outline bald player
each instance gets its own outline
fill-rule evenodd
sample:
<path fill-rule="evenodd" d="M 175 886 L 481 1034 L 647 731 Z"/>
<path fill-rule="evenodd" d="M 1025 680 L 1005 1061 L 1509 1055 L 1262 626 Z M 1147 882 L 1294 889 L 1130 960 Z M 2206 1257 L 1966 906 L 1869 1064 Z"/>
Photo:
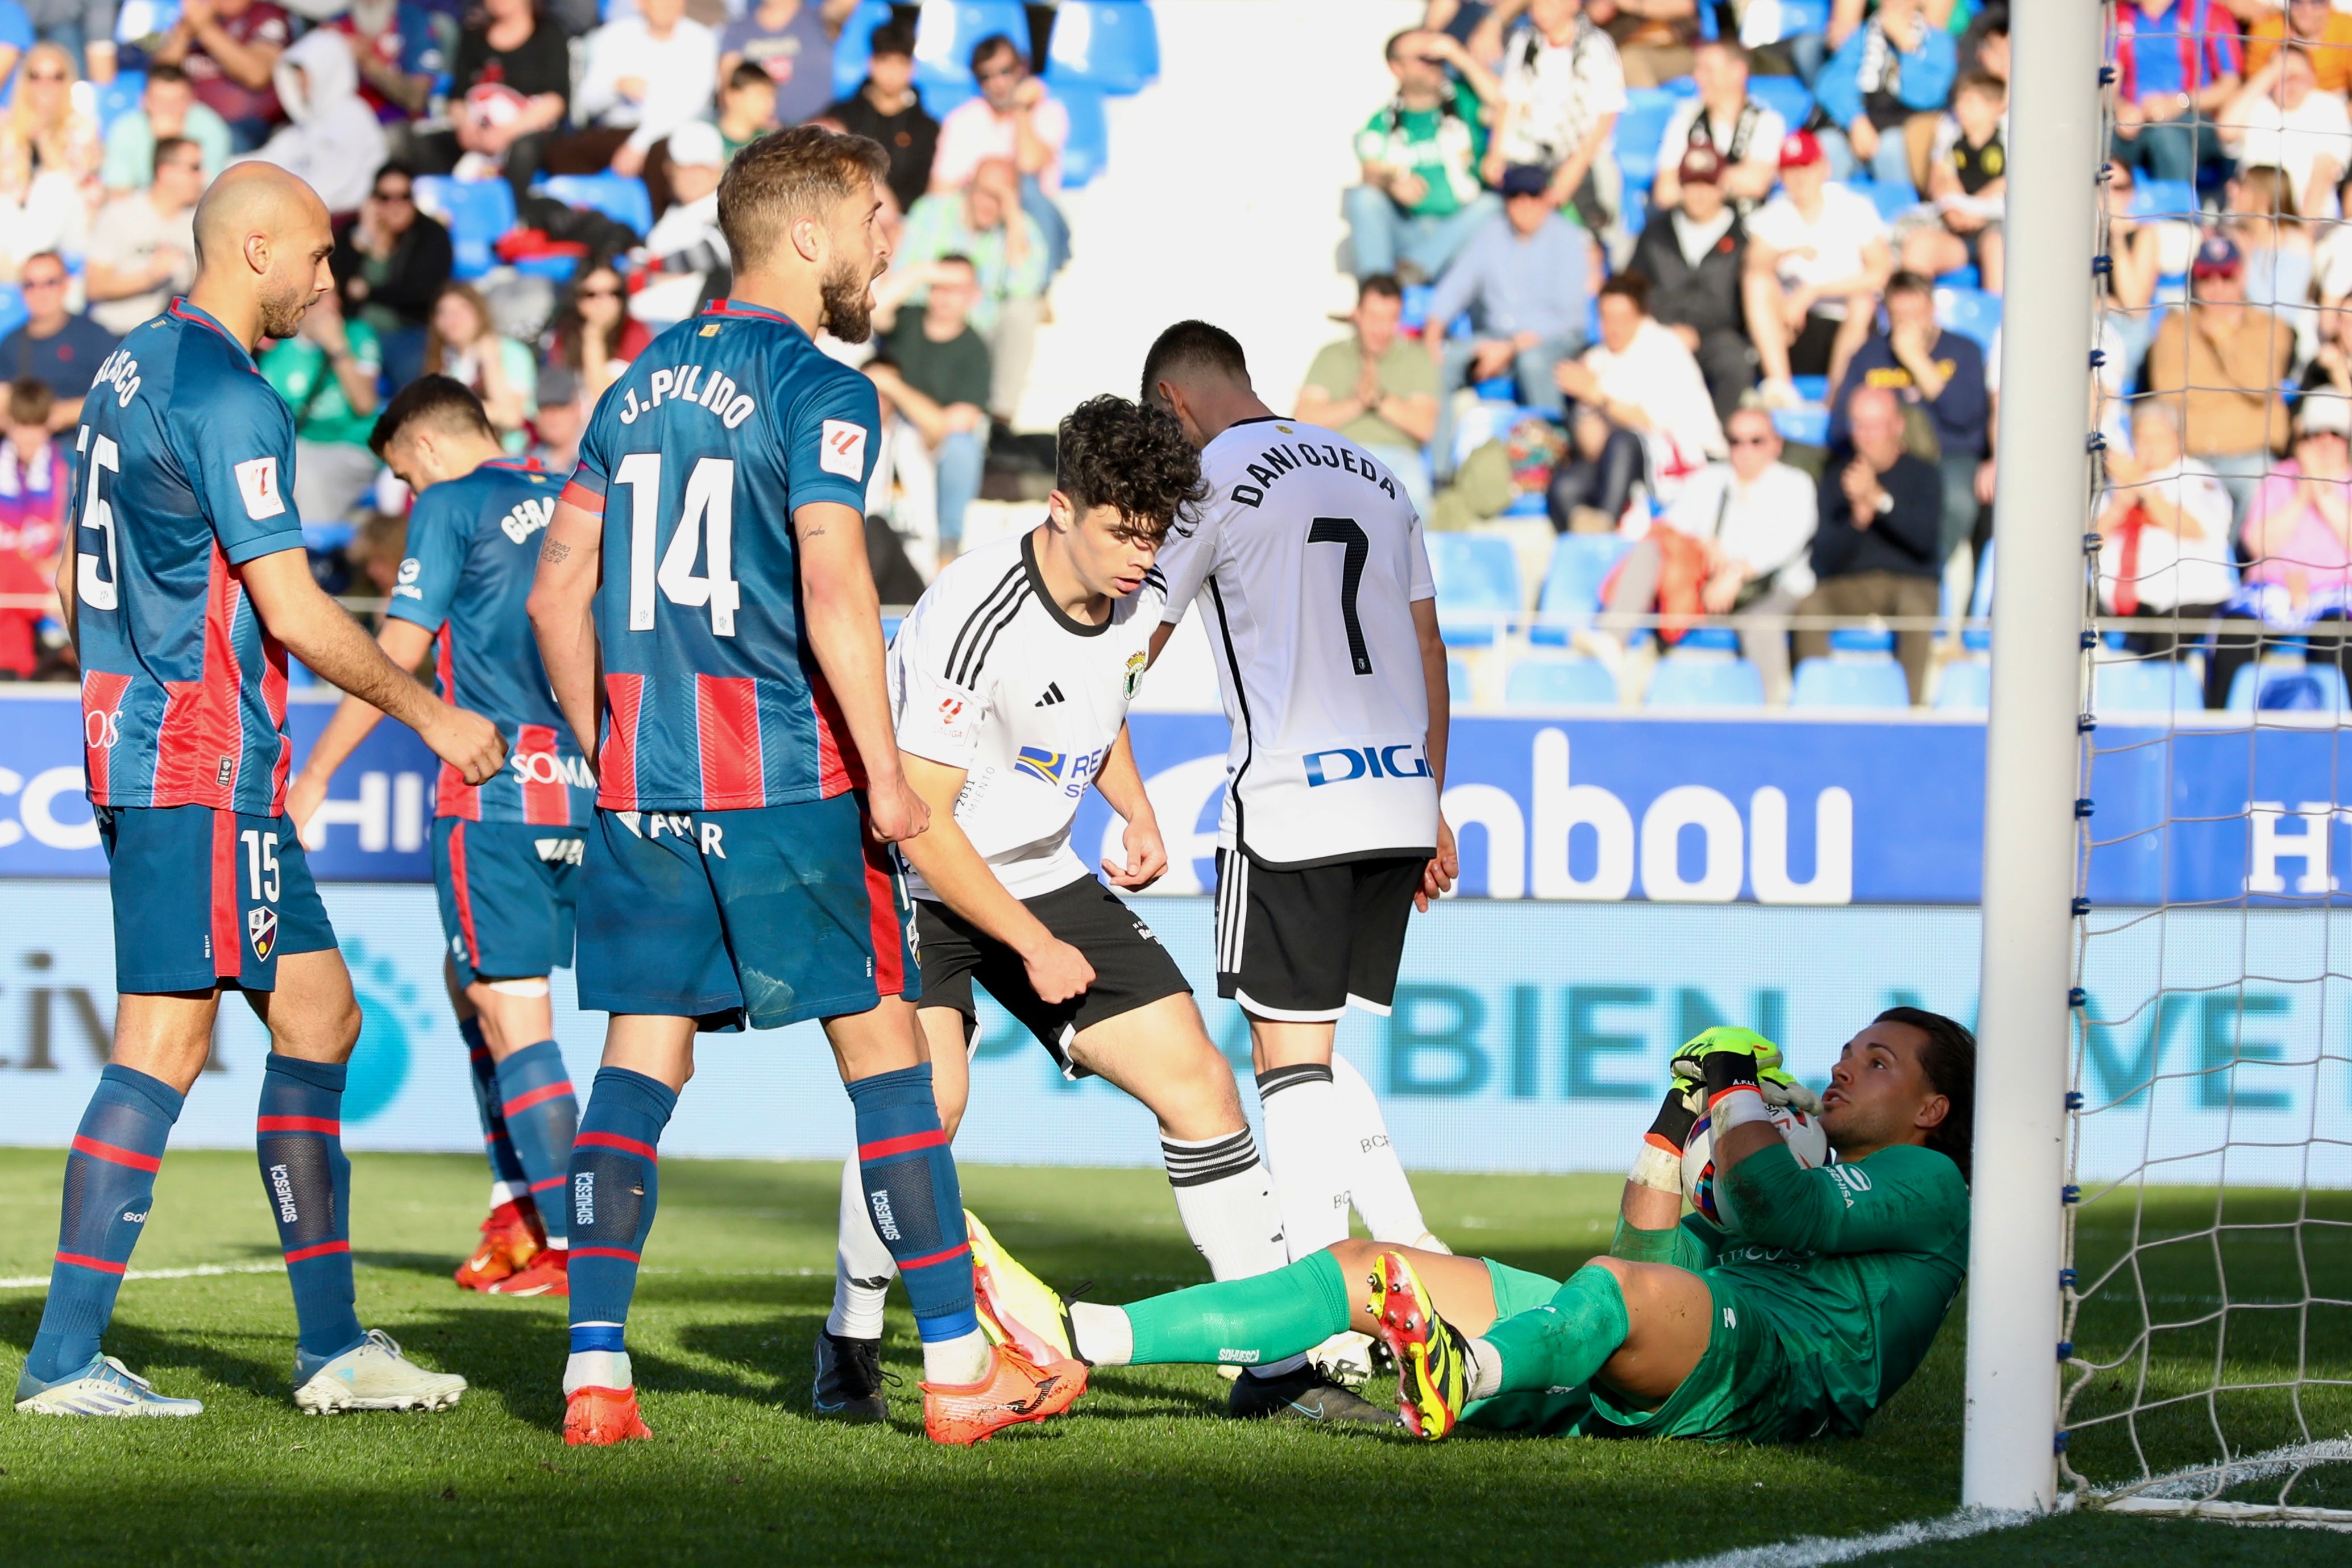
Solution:
<path fill-rule="evenodd" d="M 110 868 L 119 995 L 112 1053 L 70 1146 L 51 1290 L 16 1392 L 19 1413 L 112 1416 L 195 1415 L 199 1402 L 165 1396 L 100 1349 L 118 1287 L 146 1219 L 169 1131 L 206 1059 L 222 989 L 238 988 L 271 1034 L 257 1121 L 261 1179 L 279 1233 L 299 1319 L 293 1398 L 307 1412 L 450 1406 L 465 1381 L 420 1368 L 356 1318 L 349 1241 L 350 1168 L 340 1143 L 341 1098 L 362 1015 L 284 802 L 292 748 L 285 729 L 288 650 L 327 680 L 410 725 L 470 784 L 484 782 L 501 766 L 505 743 L 491 721 L 436 700 L 313 584 L 292 505 L 295 445 L 292 416 L 256 370 L 251 352 L 262 337 L 289 338 L 331 282 L 329 214 L 307 184 L 257 162 L 224 172 L 196 212 L 199 275 L 190 295 L 130 333 L 99 369 L 83 406 L 71 538 L 58 584 L 81 658 L 88 787 Z"/>

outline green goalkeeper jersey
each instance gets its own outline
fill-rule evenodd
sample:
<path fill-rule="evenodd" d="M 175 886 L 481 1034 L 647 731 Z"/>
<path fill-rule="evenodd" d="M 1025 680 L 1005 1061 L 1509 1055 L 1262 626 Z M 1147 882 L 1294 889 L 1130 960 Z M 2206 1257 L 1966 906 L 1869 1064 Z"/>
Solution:
<path fill-rule="evenodd" d="M 1717 1204 L 1723 1220 L 1712 1267 L 1768 1314 L 1793 1356 L 1791 1373 L 1817 1386 L 1786 1393 L 1823 1411 L 1828 1429 L 1859 1433 L 1870 1414 L 1909 1378 L 1924 1358 L 1966 1274 L 1969 1215 L 1968 1187 L 1956 1163 L 1941 1152 L 1914 1145 L 1892 1145 L 1862 1159 L 1807 1171 L 1777 1142 L 1717 1173 Z"/>

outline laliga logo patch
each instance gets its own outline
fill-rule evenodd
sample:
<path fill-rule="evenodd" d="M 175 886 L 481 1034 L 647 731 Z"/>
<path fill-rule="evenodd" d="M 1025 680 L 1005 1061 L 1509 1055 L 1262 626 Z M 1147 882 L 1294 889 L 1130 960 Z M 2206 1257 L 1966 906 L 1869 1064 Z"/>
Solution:
<path fill-rule="evenodd" d="M 1071 753 L 1048 751 L 1041 748 L 1024 746 L 1020 750 L 1013 765 L 1015 771 L 1051 784 L 1061 784 Z"/>
<path fill-rule="evenodd" d="M 233 469 L 248 518 L 259 521 L 282 514 L 287 510 L 278 486 L 278 465 L 276 457 L 263 457 L 235 464 Z"/>
<path fill-rule="evenodd" d="M 1126 665 L 1124 679 L 1124 696 L 1131 700 L 1135 697 L 1149 665 L 1149 656 L 1146 652 L 1139 651 L 1130 655 Z"/>
<path fill-rule="evenodd" d="M 247 920 L 249 941 L 257 960 L 267 961 L 273 950 L 278 928 L 278 917 L 274 910 L 264 907 L 257 907 L 248 910 Z"/>
<path fill-rule="evenodd" d="M 820 467 L 824 471 L 839 474 L 855 481 L 863 480 L 867 431 L 862 426 L 847 421 L 826 419 L 822 424 L 820 446 Z"/>

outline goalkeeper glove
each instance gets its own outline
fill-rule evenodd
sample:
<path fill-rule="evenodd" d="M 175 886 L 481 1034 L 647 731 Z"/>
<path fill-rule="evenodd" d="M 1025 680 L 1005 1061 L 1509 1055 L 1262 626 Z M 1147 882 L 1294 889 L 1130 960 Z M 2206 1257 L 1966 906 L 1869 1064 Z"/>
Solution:
<path fill-rule="evenodd" d="M 1754 1069 L 1780 1068 L 1783 1057 L 1778 1046 L 1757 1032 L 1740 1026 L 1720 1026 L 1701 1032 L 1675 1053 L 1669 1066 L 1677 1078 L 1712 1084 L 1706 1064 L 1717 1055 L 1745 1058 L 1752 1063 L 1748 1081 L 1754 1082 Z"/>
<path fill-rule="evenodd" d="M 1776 1068 L 1760 1068 L 1758 1074 L 1759 1091 L 1768 1105 L 1790 1105 L 1809 1116 L 1819 1117 L 1823 1107 L 1817 1093 L 1785 1070 Z"/>
<path fill-rule="evenodd" d="M 1681 1196 L 1683 1192 L 1683 1152 L 1696 1121 L 1704 1097 L 1701 1086 L 1687 1079 L 1678 1077 L 1666 1095 L 1628 1177 L 1629 1183 Z"/>

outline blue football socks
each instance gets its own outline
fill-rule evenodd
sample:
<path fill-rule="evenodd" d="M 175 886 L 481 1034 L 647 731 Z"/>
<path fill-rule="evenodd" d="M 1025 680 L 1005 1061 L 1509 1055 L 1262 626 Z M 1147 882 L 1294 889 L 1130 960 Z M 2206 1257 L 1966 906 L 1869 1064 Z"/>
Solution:
<path fill-rule="evenodd" d="M 569 1191 L 559 1194 L 571 1235 L 570 1315 L 572 1352 L 618 1351 L 645 1244 L 657 1208 L 657 1142 L 677 1103 L 677 1094 L 657 1080 L 626 1068 L 600 1068 L 569 1159 Z"/>
<path fill-rule="evenodd" d="M 484 1134 L 486 1153 L 495 1180 L 494 1204 L 520 1200 L 528 1193 L 529 1178 L 513 1145 L 503 1115 L 496 1067 L 478 1018 L 460 1019 L 458 1028 L 468 1048 L 470 1079 Z"/>
<path fill-rule="evenodd" d="M 508 1141 L 527 1178 L 529 1191 L 544 1226 L 549 1247 L 561 1250 L 567 1247 L 569 1206 L 563 1200 L 578 1119 L 574 1091 L 557 1042 L 548 1039 L 518 1050 L 496 1065 L 497 1091 Z"/>
<path fill-rule="evenodd" d="M 46 1384 L 80 1370 L 98 1354 L 127 1265 L 151 1210 L 155 1175 L 184 1097 L 160 1080 L 123 1066 L 108 1065 L 85 1111 L 67 1161 L 58 1245 L 47 1303 L 26 1364 L 25 1375 Z"/>
<path fill-rule="evenodd" d="M 955 1162 L 937 1111 L 930 1065 L 923 1064 L 853 1081 L 846 1086 L 855 1109 L 858 1154 L 866 1205 L 877 1233 L 898 1262 L 921 1338 L 926 1343 L 960 1339 L 977 1331 L 971 1265 Z"/>
<path fill-rule="evenodd" d="M 351 1168 L 341 1143 L 341 1110 L 347 1070 L 343 1065 L 309 1061 L 272 1052 L 267 1058 L 257 1121 L 257 1146 L 263 1184 L 278 1227 L 298 1315 L 299 1352 L 309 1362 L 330 1358 L 357 1346 L 365 1336 L 356 1316 L 350 1233 Z"/>

